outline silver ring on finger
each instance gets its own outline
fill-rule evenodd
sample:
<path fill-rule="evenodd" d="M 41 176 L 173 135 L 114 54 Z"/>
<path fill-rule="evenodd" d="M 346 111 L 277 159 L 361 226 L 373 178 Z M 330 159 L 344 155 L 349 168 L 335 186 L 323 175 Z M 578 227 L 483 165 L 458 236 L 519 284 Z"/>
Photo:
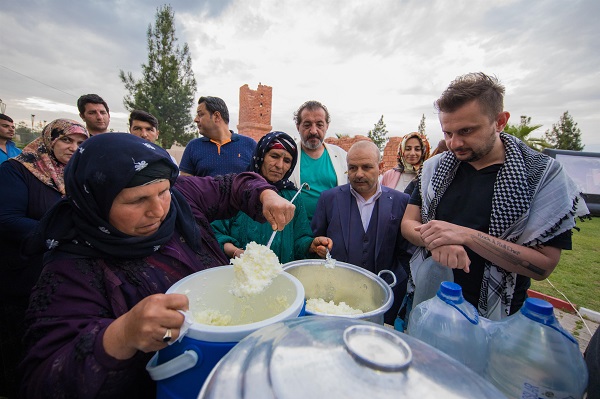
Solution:
<path fill-rule="evenodd" d="M 164 336 L 163 335 L 162 341 L 166 343 L 170 341 L 171 341 L 172 337 L 172 332 L 170 328 L 167 328 L 167 329 Z"/>

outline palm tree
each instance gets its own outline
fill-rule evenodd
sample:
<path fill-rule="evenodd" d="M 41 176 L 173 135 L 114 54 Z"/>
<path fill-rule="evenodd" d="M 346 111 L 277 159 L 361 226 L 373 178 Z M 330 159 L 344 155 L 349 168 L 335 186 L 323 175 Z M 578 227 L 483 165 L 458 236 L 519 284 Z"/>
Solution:
<path fill-rule="evenodd" d="M 507 124 L 503 131 L 514 136 L 521 140 L 531 148 L 537 151 L 541 152 L 545 148 L 551 148 L 552 144 L 549 143 L 542 138 L 527 137 L 534 131 L 543 125 L 530 125 L 531 117 L 526 116 L 522 114 L 521 120 L 519 125 L 515 125 Z"/>

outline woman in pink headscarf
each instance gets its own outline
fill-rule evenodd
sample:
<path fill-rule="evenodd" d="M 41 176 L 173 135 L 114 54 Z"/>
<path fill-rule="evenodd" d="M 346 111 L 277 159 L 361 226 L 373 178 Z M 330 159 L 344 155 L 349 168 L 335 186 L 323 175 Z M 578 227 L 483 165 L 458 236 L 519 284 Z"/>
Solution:
<path fill-rule="evenodd" d="M 416 176 L 418 171 L 429 154 L 430 149 L 430 145 L 425 135 L 416 132 L 412 132 L 404 136 L 402 141 L 398 149 L 398 166 L 385 172 L 381 180 L 382 185 L 404 192 L 407 187 Z"/>

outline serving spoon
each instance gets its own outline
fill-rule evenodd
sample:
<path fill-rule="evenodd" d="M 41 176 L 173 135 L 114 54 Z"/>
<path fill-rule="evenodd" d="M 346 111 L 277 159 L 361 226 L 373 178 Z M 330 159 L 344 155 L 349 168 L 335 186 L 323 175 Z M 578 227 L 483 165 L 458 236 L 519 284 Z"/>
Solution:
<path fill-rule="evenodd" d="M 296 194 L 294 195 L 290 201 L 290 203 L 293 203 L 296 198 L 301 192 L 304 186 L 305 188 L 305 185 L 309 191 L 310 189 L 308 183 L 304 182 L 306 183 L 302 183 Z M 266 245 L 267 248 L 271 248 L 270 247 L 277 232 L 277 230 L 274 230 L 270 237 L 270 238 L 267 244 Z"/>

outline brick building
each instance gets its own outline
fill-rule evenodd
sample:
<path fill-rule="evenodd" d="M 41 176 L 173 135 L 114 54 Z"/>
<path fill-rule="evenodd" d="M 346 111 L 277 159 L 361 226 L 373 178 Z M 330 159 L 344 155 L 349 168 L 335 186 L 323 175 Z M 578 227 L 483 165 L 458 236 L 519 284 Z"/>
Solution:
<path fill-rule="evenodd" d="M 259 83 L 257 90 L 253 90 L 246 84 L 240 88 L 239 101 L 239 123 L 237 126 L 237 133 L 251 137 L 257 141 L 272 130 L 271 121 L 272 99 L 272 87 L 264 85 Z"/>
<path fill-rule="evenodd" d="M 325 139 L 326 143 L 335 145 L 342 148 L 346 151 L 348 151 L 352 145 L 356 142 L 365 140 L 372 141 L 371 139 L 365 136 L 359 135 L 353 137 L 345 136 L 339 138 L 335 137 L 329 137 Z"/>
<path fill-rule="evenodd" d="M 383 165 L 381 172 L 382 173 L 396 166 L 397 164 L 397 150 L 402 141 L 402 137 L 390 137 L 389 140 L 384 148 L 382 159 Z M 326 143 L 337 145 L 347 151 L 355 142 L 363 140 L 373 141 L 369 138 L 362 135 L 357 135 L 353 137 L 346 136 L 339 138 L 330 137 L 325 139 Z"/>
<path fill-rule="evenodd" d="M 389 140 L 384 148 L 383 160 L 384 164 L 382 170 L 386 171 L 393 168 L 397 166 L 398 163 L 397 158 L 398 148 L 402 141 L 403 137 L 399 136 L 389 137 Z"/>

